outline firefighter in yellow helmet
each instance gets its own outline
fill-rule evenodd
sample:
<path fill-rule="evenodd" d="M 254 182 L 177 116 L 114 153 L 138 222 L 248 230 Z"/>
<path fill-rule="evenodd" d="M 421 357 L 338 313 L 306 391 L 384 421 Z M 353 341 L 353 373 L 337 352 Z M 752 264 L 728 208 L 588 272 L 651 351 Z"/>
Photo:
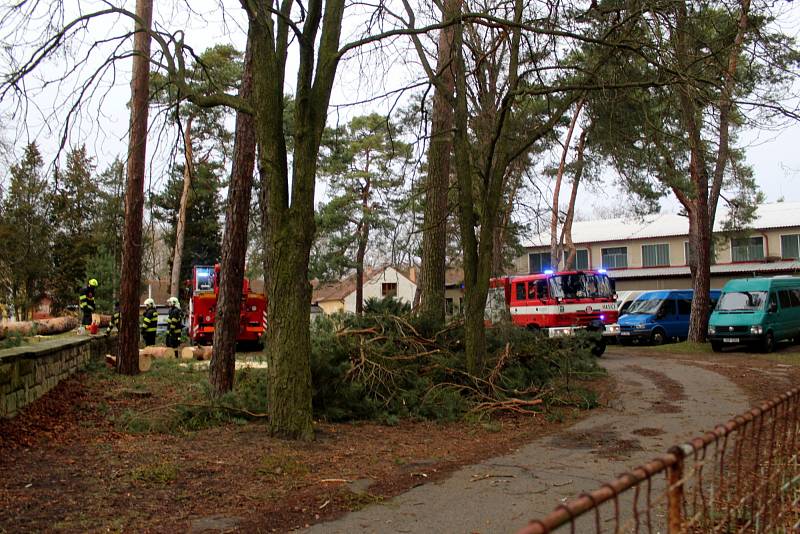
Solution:
<path fill-rule="evenodd" d="M 169 311 L 168 320 L 166 342 L 167 347 L 177 349 L 180 344 L 181 336 L 183 325 L 183 313 L 180 307 L 180 303 L 176 297 L 170 297 L 167 302 L 170 307 Z M 176 351 L 174 356 L 178 357 L 178 352 Z"/>
<path fill-rule="evenodd" d="M 145 309 L 143 316 L 140 330 L 146 346 L 150 346 L 155 345 L 157 330 L 158 314 L 156 309 L 154 300 L 149 298 L 144 301 Z"/>
<path fill-rule="evenodd" d="M 79 334 L 83 334 L 87 326 L 91 325 L 93 321 L 92 316 L 96 308 L 95 301 L 95 291 L 99 284 L 97 280 L 93 278 L 88 280 L 87 286 L 81 289 L 79 293 L 79 305 L 82 315 L 81 326 L 79 330 Z"/>

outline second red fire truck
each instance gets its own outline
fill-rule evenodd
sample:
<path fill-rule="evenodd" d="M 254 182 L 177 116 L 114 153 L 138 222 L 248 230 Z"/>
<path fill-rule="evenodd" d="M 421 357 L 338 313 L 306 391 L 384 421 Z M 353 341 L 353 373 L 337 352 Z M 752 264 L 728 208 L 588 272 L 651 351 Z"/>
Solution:
<path fill-rule="evenodd" d="M 193 267 L 192 288 L 192 293 L 189 306 L 189 337 L 193 344 L 211 344 L 213 337 L 218 293 L 219 265 L 213 266 L 197 266 Z M 243 283 L 240 313 L 240 323 L 237 341 L 262 344 L 262 337 L 266 328 L 266 299 L 265 295 L 251 291 L 249 281 L 246 277 Z"/>
<path fill-rule="evenodd" d="M 613 283 L 604 271 L 581 271 L 547 272 L 538 274 L 496 278 L 491 280 L 487 302 L 485 319 L 492 323 L 498 322 L 504 318 L 509 319 L 516 325 L 545 333 L 550 337 L 571 336 L 578 330 L 596 331 L 606 336 L 618 335 L 616 299 Z"/>

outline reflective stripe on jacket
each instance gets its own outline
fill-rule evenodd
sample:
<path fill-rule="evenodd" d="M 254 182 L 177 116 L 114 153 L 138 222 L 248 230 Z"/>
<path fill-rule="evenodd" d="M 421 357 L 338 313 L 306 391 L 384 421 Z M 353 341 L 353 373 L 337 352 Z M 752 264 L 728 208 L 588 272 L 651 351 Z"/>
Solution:
<path fill-rule="evenodd" d="M 158 314 L 155 308 L 148 308 L 144 312 L 142 320 L 141 332 L 146 333 L 150 332 L 155 333 L 157 329 Z"/>
<path fill-rule="evenodd" d="M 168 320 L 168 335 L 180 335 L 182 328 L 182 324 L 183 314 L 179 307 L 174 307 L 170 309 Z"/>
<path fill-rule="evenodd" d="M 94 289 L 89 286 L 86 286 L 80 290 L 79 297 L 79 306 L 81 310 L 86 311 L 93 313 L 95 310 L 95 306 Z"/>

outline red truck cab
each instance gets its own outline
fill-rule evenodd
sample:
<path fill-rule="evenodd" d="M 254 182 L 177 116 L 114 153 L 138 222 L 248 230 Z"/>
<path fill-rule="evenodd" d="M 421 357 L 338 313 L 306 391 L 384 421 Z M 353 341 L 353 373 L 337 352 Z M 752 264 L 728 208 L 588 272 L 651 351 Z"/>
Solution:
<path fill-rule="evenodd" d="M 551 337 L 572 335 L 576 329 L 586 329 L 602 331 L 604 335 L 613 336 L 617 319 L 616 298 L 612 282 L 604 271 L 567 271 L 496 278 L 491 280 L 487 306 L 486 321 L 497 322 L 504 316 L 516 325 L 545 332 Z"/>
<path fill-rule="evenodd" d="M 189 309 L 189 337 L 194 344 L 211 344 L 213 339 L 215 316 L 219 287 L 218 283 L 220 270 L 219 264 L 212 266 L 197 266 L 193 267 L 192 288 Z M 236 341 L 245 342 L 262 343 L 262 338 L 266 328 L 266 296 L 255 292 L 251 291 L 249 279 L 245 278 L 243 283 L 240 316 L 239 332 Z"/>

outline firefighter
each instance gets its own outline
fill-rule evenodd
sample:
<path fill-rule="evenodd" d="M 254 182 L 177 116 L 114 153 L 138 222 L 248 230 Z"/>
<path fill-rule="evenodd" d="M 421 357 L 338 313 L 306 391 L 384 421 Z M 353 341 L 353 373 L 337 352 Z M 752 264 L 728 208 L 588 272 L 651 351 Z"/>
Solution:
<path fill-rule="evenodd" d="M 120 321 L 120 304 L 118 300 L 114 306 L 114 311 L 112 315 L 110 320 L 109 325 L 106 331 L 106 336 L 109 336 L 115 328 L 119 333 Z"/>
<path fill-rule="evenodd" d="M 85 333 L 85 328 L 93 323 L 92 315 L 95 310 L 95 300 L 94 295 L 95 291 L 98 286 L 98 281 L 93 278 L 88 280 L 87 286 L 81 289 L 79 295 L 79 306 L 82 313 L 81 327 L 79 329 L 78 333 L 81 334 Z"/>
<path fill-rule="evenodd" d="M 151 346 L 155 344 L 157 329 L 158 314 L 156 309 L 154 300 L 149 298 L 144 301 L 145 309 L 142 320 L 141 329 L 141 333 L 145 343 L 145 346 Z"/>
<path fill-rule="evenodd" d="M 170 297 L 167 301 L 170 307 L 168 319 L 166 342 L 167 347 L 177 349 L 180 344 L 182 329 L 183 314 L 176 297 Z M 178 353 L 176 349 L 175 354 L 176 358 L 178 357 Z"/>

